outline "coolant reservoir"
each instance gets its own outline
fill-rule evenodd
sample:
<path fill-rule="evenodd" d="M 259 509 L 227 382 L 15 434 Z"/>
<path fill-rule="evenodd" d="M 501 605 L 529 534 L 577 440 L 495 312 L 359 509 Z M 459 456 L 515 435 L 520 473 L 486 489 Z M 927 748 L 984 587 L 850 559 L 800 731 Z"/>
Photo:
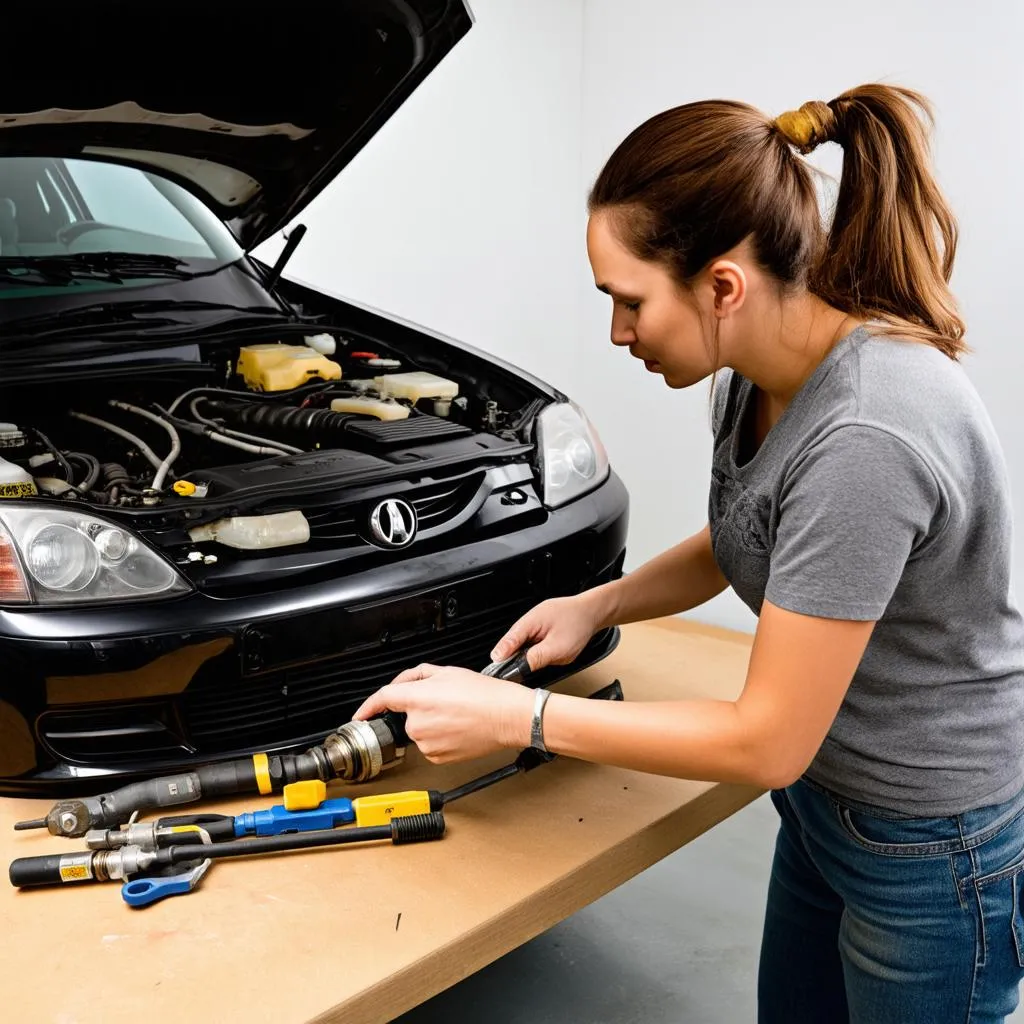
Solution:
<path fill-rule="evenodd" d="M 334 399 L 331 403 L 331 410 L 337 413 L 350 413 L 374 416 L 381 420 L 396 420 L 409 418 L 409 408 L 392 399 L 381 399 L 366 395 L 353 395 Z"/>
<path fill-rule="evenodd" d="M 19 466 L 4 459 L 0 458 L 0 499 L 30 497 L 38 494 L 37 487 L 31 474 Z"/>
<path fill-rule="evenodd" d="M 406 399 L 416 402 L 422 399 L 453 399 L 459 395 L 458 383 L 427 372 L 415 371 L 404 373 L 383 375 L 374 378 L 376 385 L 382 396 Z"/>
<path fill-rule="evenodd" d="M 252 390 L 273 392 L 293 389 L 311 379 L 336 380 L 341 378 L 341 366 L 307 345 L 260 344 L 242 347 L 239 352 L 237 371 L 244 379 L 247 386 Z"/>
<path fill-rule="evenodd" d="M 196 543 L 214 541 L 229 547 L 246 550 L 260 550 L 306 543 L 310 538 L 309 524 L 301 511 L 291 511 L 264 516 L 232 517 L 189 529 L 189 536 Z"/>

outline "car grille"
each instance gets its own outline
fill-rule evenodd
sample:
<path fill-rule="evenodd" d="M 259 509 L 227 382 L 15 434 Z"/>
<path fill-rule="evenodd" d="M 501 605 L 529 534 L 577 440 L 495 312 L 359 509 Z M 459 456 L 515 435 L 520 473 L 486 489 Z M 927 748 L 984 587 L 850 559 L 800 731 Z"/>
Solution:
<path fill-rule="evenodd" d="M 420 533 L 443 526 L 455 519 L 472 503 L 479 490 L 484 474 L 474 474 L 469 477 L 439 482 L 401 494 L 416 510 Z M 310 526 L 311 540 L 331 541 L 336 546 L 356 546 L 366 543 L 359 529 L 368 509 L 343 507 L 319 512 L 308 510 L 305 514 Z"/>
<path fill-rule="evenodd" d="M 502 604 L 489 603 L 469 584 L 458 605 L 462 612 L 434 629 L 417 618 L 411 632 L 385 634 L 367 627 L 361 630 L 362 640 L 344 652 L 301 664 L 273 666 L 250 676 L 242 673 L 237 651 L 227 651 L 206 663 L 180 695 L 124 703 L 93 703 L 47 709 L 36 721 L 37 738 L 53 757 L 75 764 L 174 766 L 241 754 L 247 751 L 305 745 L 314 742 L 349 719 L 362 701 L 405 669 L 426 661 L 480 670 L 489 660 L 490 650 L 506 629 L 538 601 L 536 593 L 524 592 L 525 581 L 489 576 L 476 582 L 490 594 L 505 594 Z M 546 584 L 551 594 L 576 592 L 585 581 L 593 585 L 621 575 L 622 555 L 613 564 L 584 580 Z M 319 635 L 315 612 L 292 623 L 314 641 Z M 596 635 L 583 656 L 583 662 L 606 648 L 613 630 Z M 572 565 L 582 567 L 579 552 L 570 558 Z M 294 638 L 284 635 L 285 647 L 294 648 Z M 273 659 L 276 648 L 265 644 L 266 654 Z M 547 685 L 544 672 L 537 685 Z M 433 591 L 426 604 L 433 608 Z M 437 592 L 448 593 L 448 583 Z"/>
<path fill-rule="evenodd" d="M 488 663 L 490 650 L 511 622 L 530 605 L 525 604 L 465 620 L 436 633 L 311 664 L 272 672 L 263 676 L 225 683 L 222 679 L 184 693 L 180 703 L 184 729 L 199 754 L 213 754 L 231 748 L 265 745 L 284 735 L 324 734 L 348 720 L 362 701 L 405 669 L 421 663 L 435 661 L 478 670 Z"/>

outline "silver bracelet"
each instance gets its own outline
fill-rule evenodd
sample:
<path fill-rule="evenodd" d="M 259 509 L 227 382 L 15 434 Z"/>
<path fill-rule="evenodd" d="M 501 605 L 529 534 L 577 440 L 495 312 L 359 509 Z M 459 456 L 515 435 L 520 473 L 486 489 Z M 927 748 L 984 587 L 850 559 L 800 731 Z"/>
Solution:
<path fill-rule="evenodd" d="M 543 713 L 545 705 L 550 695 L 550 691 L 543 688 L 535 688 L 535 699 L 531 724 L 531 733 L 530 746 L 543 752 L 547 752 L 543 736 Z"/>

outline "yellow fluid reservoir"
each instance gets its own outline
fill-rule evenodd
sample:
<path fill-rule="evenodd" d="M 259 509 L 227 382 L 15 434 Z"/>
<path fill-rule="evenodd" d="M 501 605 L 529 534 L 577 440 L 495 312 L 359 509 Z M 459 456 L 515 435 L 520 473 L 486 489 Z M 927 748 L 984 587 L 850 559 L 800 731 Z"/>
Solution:
<path fill-rule="evenodd" d="M 269 392 L 291 390 L 311 379 L 336 380 L 341 378 L 341 367 L 321 353 L 305 345 L 261 344 L 242 347 L 239 352 L 237 371 L 250 389 Z"/>
<path fill-rule="evenodd" d="M 416 402 L 422 399 L 453 399 L 459 395 L 459 387 L 457 383 L 427 372 L 415 371 L 404 373 L 383 375 L 374 378 L 376 385 L 382 396 L 406 399 Z"/>
<path fill-rule="evenodd" d="M 408 418 L 409 414 L 409 408 L 392 399 L 380 399 L 365 395 L 354 395 L 334 399 L 331 403 L 331 410 L 337 413 L 350 413 L 374 416 L 381 420 L 396 420 Z"/>
<path fill-rule="evenodd" d="M 15 464 L 0 458 L 0 499 L 32 497 L 39 493 L 33 477 L 28 471 Z"/>

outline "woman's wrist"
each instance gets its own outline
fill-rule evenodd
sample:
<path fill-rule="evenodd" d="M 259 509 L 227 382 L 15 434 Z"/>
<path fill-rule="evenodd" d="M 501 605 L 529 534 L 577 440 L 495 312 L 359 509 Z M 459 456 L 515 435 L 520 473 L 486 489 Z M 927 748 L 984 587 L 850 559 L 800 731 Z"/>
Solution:
<path fill-rule="evenodd" d="M 586 591 L 579 595 L 579 599 L 587 608 L 593 619 L 595 632 L 605 629 L 618 624 L 620 581 L 616 580 L 596 587 Z"/>
<path fill-rule="evenodd" d="M 510 683 L 509 698 L 504 705 L 503 712 L 497 724 L 497 740 L 503 747 L 521 749 L 530 746 L 535 689 L 516 683 Z"/>

